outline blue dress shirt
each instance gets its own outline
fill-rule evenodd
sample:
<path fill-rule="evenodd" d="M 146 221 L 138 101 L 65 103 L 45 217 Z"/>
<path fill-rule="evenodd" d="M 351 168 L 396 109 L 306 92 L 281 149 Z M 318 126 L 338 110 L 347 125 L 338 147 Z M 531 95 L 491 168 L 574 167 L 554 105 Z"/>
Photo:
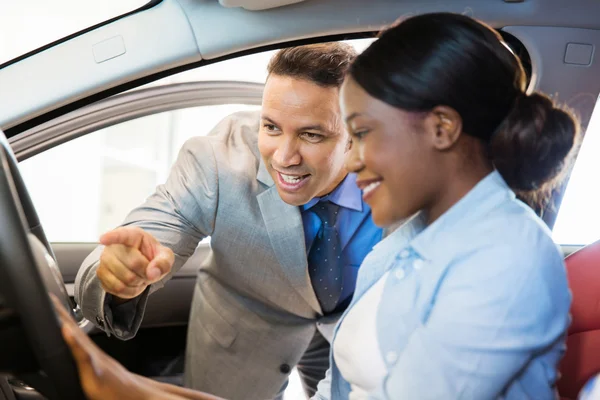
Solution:
<path fill-rule="evenodd" d="M 309 253 L 313 242 L 321 226 L 321 221 L 317 215 L 309 210 L 320 201 L 328 200 L 340 206 L 336 224 L 342 247 L 343 269 L 342 273 L 344 285 L 340 298 L 340 303 L 349 298 L 354 292 L 358 270 L 364 258 L 382 238 L 383 230 L 375 225 L 370 217 L 370 209 L 362 199 L 362 191 L 356 186 L 356 174 L 348 174 L 344 180 L 328 195 L 321 198 L 317 197 L 300 207 L 302 216 L 307 254 Z"/>
<path fill-rule="evenodd" d="M 549 230 L 533 211 L 517 200 L 498 172 L 492 172 L 463 198 L 429 226 L 425 226 L 425 216 L 418 214 L 380 242 L 366 258 L 361 267 L 353 300 L 336 327 L 332 347 L 338 330 L 344 323 L 344 317 L 369 289 L 388 271 L 380 303 L 372 312 L 376 314 L 376 330 L 380 356 L 387 368 L 376 391 L 369 393 L 369 399 L 554 399 L 557 365 L 565 350 L 564 340 L 569 322 L 570 295 L 561 251 L 551 238 Z M 341 374 L 332 355 L 326 378 L 320 382 L 315 399 L 348 400 L 351 387 Z M 353 351 L 361 351 L 358 343 Z"/>

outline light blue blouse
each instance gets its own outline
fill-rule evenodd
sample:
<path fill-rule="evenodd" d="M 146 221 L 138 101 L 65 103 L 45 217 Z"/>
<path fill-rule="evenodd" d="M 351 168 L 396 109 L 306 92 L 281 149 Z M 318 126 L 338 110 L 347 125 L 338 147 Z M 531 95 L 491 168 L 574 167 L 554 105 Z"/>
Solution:
<path fill-rule="evenodd" d="M 376 320 L 380 352 L 387 368 L 387 373 L 377 391 L 370 394 L 370 399 L 553 399 L 557 374 L 556 367 L 565 349 L 564 339 L 569 322 L 570 297 L 562 254 L 551 238 L 549 230 L 533 211 L 518 200 L 499 174 L 494 171 L 481 181 L 461 200 L 429 226 L 425 228 L 423 215 L 418 214 L 374 247 L 361 266 L 353 302 L 346 313 L 386 271 L 391 270 L 386 281 Z M 341 375 L 332 356 L 330 369 L 319 387 L 315 399 L 348 400 L 350 385 Z"/>

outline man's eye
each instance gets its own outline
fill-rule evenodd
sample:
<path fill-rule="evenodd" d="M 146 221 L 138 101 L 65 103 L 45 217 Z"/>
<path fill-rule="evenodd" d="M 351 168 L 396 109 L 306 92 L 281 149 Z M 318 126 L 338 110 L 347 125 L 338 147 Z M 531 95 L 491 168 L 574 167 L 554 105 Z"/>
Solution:
<path fill-rule="evenodd" d="M 309 132 L 305 132 L 301 135 L 305 138 L 311 141 L 316 142 L 314 141 L 319 141 L 323 139 L 323 135 L 318 134 Z"/>
<path fill-rule="evenodd" d="M 267 131 L 272 132 L 273 132 L 277 130 L 277 127 L 275 125 L 271 124 L 264 124 L 263 126 Z"/>

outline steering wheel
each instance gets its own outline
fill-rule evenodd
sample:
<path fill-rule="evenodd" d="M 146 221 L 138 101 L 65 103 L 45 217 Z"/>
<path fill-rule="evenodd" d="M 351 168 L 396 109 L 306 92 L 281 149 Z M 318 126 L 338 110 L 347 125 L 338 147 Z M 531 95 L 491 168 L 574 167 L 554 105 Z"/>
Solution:
<path fill-rule="evenodd" d="M 48 294 L 53 293 L 69 311 L 73 309 L 60 272 L 33 205 L 18 169 L 16 159 L 4 134 L 0 130 L 0 292 L 5 304 L 0 300 L 0 312 L 8 310 L 16 313 L 40 370 L 34 383 L 26 381 L 49 399 L 84 399 L 76 367 L 69 350 L 61 335 L 59 323 Z"/>

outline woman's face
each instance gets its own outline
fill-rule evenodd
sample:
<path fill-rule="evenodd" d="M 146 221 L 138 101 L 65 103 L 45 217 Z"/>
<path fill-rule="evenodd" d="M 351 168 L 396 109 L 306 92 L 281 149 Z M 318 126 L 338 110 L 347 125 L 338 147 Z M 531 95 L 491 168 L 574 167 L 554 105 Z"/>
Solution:
<path fill-rule="evenodd" d="M 371 96 L 349 76 L 341 88 L 341 101 L 342 113 L 352 137 L 352 146 L 346 160 L 346 166 L 349 171 L 357 173 L 357 184 L 363 192 L 363 199 L 370 205 L 374 222 L 380 226 L 386 226 L 411 216 L 423 208 L 428 208 L 435 200 L 440 174 L 435 169 L 441 165 L 436 159 L 435 147 L 431 142 L 431 129 L 435 129 L 435 124 L 427 113 L 417 113 L 407 112 L 389 105 Z"/>

